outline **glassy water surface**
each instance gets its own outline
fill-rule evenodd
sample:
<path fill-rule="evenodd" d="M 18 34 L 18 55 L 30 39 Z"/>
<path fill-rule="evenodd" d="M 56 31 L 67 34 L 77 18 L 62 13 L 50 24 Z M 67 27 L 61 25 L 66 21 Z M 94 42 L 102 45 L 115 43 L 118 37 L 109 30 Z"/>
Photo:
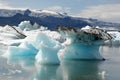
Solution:
<path fill-rule="evenodd" d="M 59 65 L 39 65 L 34 63 L 34 58 L 31 56 L 20 56 L 15 58 L 15 56 L 14 55 L 14 59 L 8 60 L 4 58 L 1 55 L 0 60 L 0 80 L 120 80 L 120 48 L 118 45 L 117 47 L 113 46 L 103 46 L 102 48 L 101 46 L 102 54 L 106 60 L 104 61 L 82 61 L 78 60 L 66 61 L 63 62 Z"/>

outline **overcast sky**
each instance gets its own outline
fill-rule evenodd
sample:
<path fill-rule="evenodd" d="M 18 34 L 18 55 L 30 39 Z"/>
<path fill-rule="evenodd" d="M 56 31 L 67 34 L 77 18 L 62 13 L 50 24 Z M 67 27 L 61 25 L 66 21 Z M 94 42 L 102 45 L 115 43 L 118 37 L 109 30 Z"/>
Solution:
<path fill-rule="evenodd" d="M 26 9 L 26 8 L 30 9 L 34 9 L 39 10 L 44 9 L 53 11 L 62 12 L 66 12 L 70 15 L 82 17 L 89 18 L 94 18 L 105 21 L 116 22 L 120 23 L 120 0 L 0 0 L 0 8 L 8 8 L 12 9 L 13 8 L 17 8 Z"/>

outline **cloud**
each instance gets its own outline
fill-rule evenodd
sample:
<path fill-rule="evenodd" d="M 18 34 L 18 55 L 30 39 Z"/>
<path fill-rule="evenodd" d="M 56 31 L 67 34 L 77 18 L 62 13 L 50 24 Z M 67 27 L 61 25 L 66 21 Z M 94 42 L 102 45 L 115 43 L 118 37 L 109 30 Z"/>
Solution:
<path fill-rule="evenodd" d="M 109 4 L 105 5 L 93 6 L 87 8 L 84 10 L 80 11 L 79 15 L 78 13 L 77 16 L 82 17 L 90 18 L 94 18 L 105 21 L 115 22 L 120 23 L 120 11 L 119 7 L 120 9 L 120 4 Z"/>
<path fill-rule="evenodd" d="M 67 7 L 55 6 L 51 6 L 47 8 L 44 9 L 49 10 L 59 12 L 65 12 L 69 13 L 71 9 L 72 8 Z"/>
<path fill-rule="evenodd" d="M 54 6 L 46 8 L 47 10 L 58 11 L 62 9 L 62 7 L 60 6 Z"/>
<path fill-rule="evenodd" d="M 5 9 L 12 8 L 6 3 L 1 3 L 0 1 L 0 9 Z"/>
<path fill-rule="evenodd" d="M 10 6 L 8 3 L 1 1 L 0 2 L 0 9 L 13 9 L 11 10 L 16 9 L 23 9 L 21 10 L 29 9 L 24 7 L 22 8 L 23 7 L 19 8 Z"/>

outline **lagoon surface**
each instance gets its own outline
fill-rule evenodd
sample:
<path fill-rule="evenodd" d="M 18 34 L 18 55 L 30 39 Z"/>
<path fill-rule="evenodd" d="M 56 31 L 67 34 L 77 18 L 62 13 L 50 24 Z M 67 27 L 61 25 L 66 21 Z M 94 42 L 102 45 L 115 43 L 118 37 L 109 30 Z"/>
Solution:
<path fill-rule="evenodd" d="M 96 61 L 90 60 L 92 61 L 85 60 L 83 61 L 79 60 L 65 61 L 60 64 L 48 65 L 43 65 L 35 64 L 34 62 L 35 59 L 31 56 L 20 56 L 13 59 L 9 60 L 0 56 L 0 80 L 120 80 L 120 47 L 118 46 L 102 46 L 101 48 L 102 54 L 106 60 L 104 61 Z"/>

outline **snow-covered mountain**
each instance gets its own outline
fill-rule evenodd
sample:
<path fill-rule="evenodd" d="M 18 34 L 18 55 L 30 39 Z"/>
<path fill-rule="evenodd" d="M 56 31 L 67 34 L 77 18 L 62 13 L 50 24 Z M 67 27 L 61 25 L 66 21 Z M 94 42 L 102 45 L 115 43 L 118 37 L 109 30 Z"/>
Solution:
<path fill-rule="evenodd" d="M 7 24 L 10 25 L 18 25 L 21 21 L 28 20 L 34 23 L 35 22 L 41 25 L 46 26 L 50 29 L 54 30 L 57 26 L 65 26 L 80 27 L 80 28 L 86 26 L 86 25 L 93 26 L 108 27 L 112 27 L 120 29 L 120 24 L 116 23 L 107 22 L 99 21 L 96 19 L 89 18 L 88 20 L 87 18 L 73 17 L 66 14 L 68 13 L 62 13 L 50 11 L 44 10 L 28 10 L 30 9 L 22 10 L 14 10 L 0 9 L 0 26 L 3 26 Z"/>

